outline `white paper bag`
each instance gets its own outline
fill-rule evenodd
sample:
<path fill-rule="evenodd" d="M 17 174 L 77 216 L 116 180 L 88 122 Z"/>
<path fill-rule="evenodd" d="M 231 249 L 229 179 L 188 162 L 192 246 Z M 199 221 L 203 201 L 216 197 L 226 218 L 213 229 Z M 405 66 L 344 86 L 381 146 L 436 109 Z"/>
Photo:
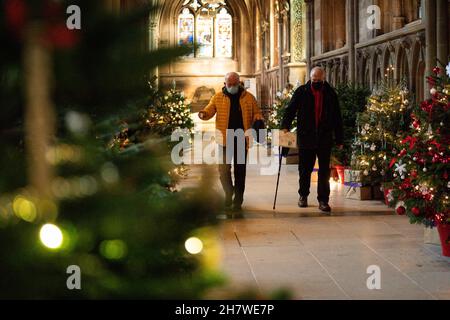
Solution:
<path fill-rule="evenodd" d="M 288 132 L 286 133 L 282 131 L 280 131 L 279 134 L 279 141 L 278 145 L 282 147 L 291 148 L 297 148 L 297 134 L 292 132 Z"/>

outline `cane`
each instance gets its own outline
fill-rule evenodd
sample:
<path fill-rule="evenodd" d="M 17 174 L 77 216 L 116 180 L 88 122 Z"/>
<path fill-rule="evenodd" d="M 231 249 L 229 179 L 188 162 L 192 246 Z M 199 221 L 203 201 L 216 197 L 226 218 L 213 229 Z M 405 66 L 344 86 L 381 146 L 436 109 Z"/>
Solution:
<path fill-rule="evenodd" d="M 277 180 L 275 196 L 274 200 L 273 209 L 274 210 L 275 210 L 277 197 L 278 190 L 279 184 L 280 174 L 282 162 L 282 158 L 283 156 L 281 150 L 281 146 L 279 146 L 279 164 Z"/>

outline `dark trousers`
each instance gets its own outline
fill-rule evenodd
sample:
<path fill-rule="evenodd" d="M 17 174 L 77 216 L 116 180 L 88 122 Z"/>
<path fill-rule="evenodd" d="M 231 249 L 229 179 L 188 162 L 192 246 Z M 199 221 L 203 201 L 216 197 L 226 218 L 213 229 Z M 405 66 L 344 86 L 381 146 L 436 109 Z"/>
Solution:
<path fill-rule="evenodd" d="M 225 192 L 226 197 L 231 199 L 234 193 L 234 198 L 233 203 L 240 206 L 243 202 L 243 197 L 245 189 L 246 170 L 247 156 L 247 151 L 245 147 L 241 148 L 242 154 L 238 155 L 238 148 L 236 140 L 234 146 L 229 148 L 221 146 L 219 146 L 219 151 L 222 162 L 219 166 L 220 180 L 223 188 Z M 234 187 L 233 185 L 231 171 L 231 161 L 232 159 L 234 170 Z"/>
<path fill-rule="evenodd" d="M 331 149 L 299 149 L 299 186 L 300 184 L 299 195 L 306 198 L 310 193 L 311 175 L 313 171 L 315 162 L 317 157 L 319 162 L 318 183 L 318 201 L 322 201 L 328 203 L 330 192 L 330 186 L 329 182 L 330 178 L 330 165 Z"/>

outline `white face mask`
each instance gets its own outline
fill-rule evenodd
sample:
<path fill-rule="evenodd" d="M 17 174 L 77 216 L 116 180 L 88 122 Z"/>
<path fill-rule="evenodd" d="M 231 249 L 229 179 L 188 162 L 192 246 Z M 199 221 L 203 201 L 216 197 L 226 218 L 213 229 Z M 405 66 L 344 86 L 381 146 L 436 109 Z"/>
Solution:
<path fill-rule="evenodd" d="M 238 93 L 239 89 L 239 86 L 235 86 L 229 87 L 227 85 L 226 89 L 228 92 L 229 93 L 233 95 Z"/>

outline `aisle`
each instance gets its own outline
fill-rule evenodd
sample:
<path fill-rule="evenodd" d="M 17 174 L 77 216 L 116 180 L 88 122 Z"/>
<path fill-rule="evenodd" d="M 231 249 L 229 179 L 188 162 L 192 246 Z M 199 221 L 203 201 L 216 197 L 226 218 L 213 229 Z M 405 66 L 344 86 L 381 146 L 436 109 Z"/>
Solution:
<path fill-rule="evenodd" d="M 439 246 L 424 243 L 424 228 L 418 225 L 410 225 L 406 217 L 394 215 L 392 210 L 379 201 L 360 201 L 344 199 L 345 187 L 333 183 L 330 203 L 333 208 L 332 216 L 324 216 L 319 212 L 315 198 L 316 183 L 312 183 L 309 208 L 301 209 L 297 207 L 297 166 L 283 166 L 277 211 L 272 211 L 272 205 L 276 176 L 260 176 L 258 166 L 249 166 L 244 206 L 245 220 L 224 220 L 220 227 L 219 235 L 222 248 L 221 268 L 229 278 L 228 286 L 210 293 L 212 298 L 225 297 L 231 293 L 251 287 L 264 293 L 284 287 L 290 289 L 295 299 L 450 299 L 450 258 L 441 258 Z M 379 266 L 381 271 L 381 290 L 368 290 L 366 283 L 368 277 L 367 268 L 372 265 Z M 189 178 L 182 183 L 186 186 L 198 183 L 201 166 L 191 166 Z M 216 168 L 213 167 L 212 181 L 216 190 L 221 191 Z"/>

